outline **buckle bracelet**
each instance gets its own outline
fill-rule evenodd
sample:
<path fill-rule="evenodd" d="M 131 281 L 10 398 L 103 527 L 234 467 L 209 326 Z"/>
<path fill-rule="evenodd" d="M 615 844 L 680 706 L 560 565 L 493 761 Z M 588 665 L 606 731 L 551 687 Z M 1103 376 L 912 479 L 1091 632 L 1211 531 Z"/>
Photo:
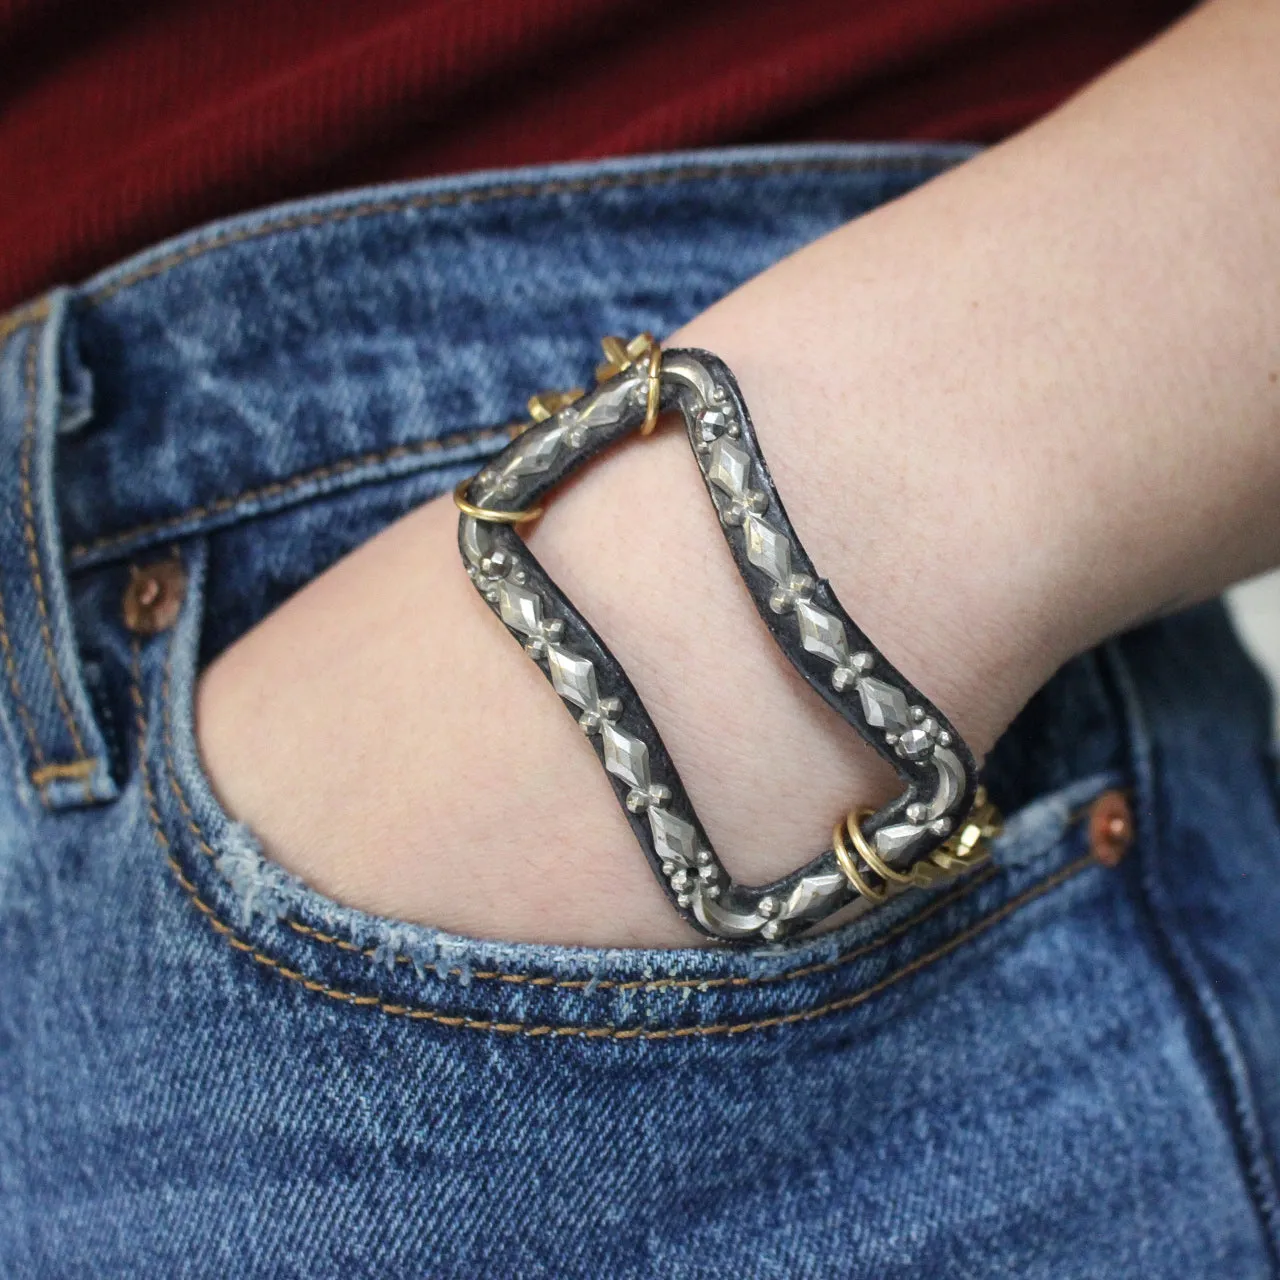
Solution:
<path fill-rule="evenodd" d="M 770 944 L 803 931 L 852 903 L 850 914 L 865 911 L 910 887 L 929 888 L 983 863 L 1001 820 L 979 784 L 974 755 L 939 710 L 896 670 L 849 616 L 803 550 L 777 493 L 736 381 L 725 363 L 704 350 L 663 350 L 649 334 L 631 340 L 606 339 L 597 385 L 590 392 L 545 393 L 530 400 L 531 424 L 482 470 L 455 489 L 462 559 L 476 588 L 544 673 L 592 743 L 643 850 L 675 908 L 700 931 L 723 942 Z M 543 499 L 573 470 L 632 431 L 650 434 L 663 410 L 680 411 L 706 487 L 744 583 L 771 635 L 808 684 L 893 766 L 906 785 L 903 793 L 877 811 L 854 810 L 834 829 L 832 847 L 774 883 L 756 887 L 740 884 L 729 874 L 702 827 L 662 739 L 625 672 L 592 628 L 550 579 L 517 532 L 541 514 Z"/>

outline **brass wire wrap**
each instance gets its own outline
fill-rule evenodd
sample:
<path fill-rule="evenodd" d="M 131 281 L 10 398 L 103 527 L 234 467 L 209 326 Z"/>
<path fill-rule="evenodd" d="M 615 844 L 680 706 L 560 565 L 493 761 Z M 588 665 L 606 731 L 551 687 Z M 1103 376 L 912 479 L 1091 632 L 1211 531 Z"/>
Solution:
<path fill-rule="evenodd" d="M 647 386 L 646 417 L 639 429 L 639 435 L 649 436 L 657 426 L 661 387 L 662 351 L 660 343 L 648 332 L 643 332 L 624 344 L 621 338 L 611 335 L 602 339 L 601 344 L 605 359 L 596 369 L 597 381 L 604 381 L 646 360 L 648 376 Z"/>
<path fill-rule="evenodd" d="M 881 903 L 890 895 L 892 886 L 931 888 L 982 864 L 990 856 L 990 842 L 1001 832 L 1003 821 L 998 809 L 988 799 L 985 789 L 980 787 L 969 815 L 950 839 L 906 871 L 893 867 L 878 853 L 862 831 L 861 825 L 873 811 L 869 809 L 853 810 L 835 827 L 833 833 L 833 850 L 841 870 L 857 893 L 874 903 Z M 878 889 L 869 884 L 858 863 L 858 859 L 884 883 Z"/>
<path fill-rule="evenodd" d="M 852 886 L 861 896 L 874 903 L 881 903 L 889 897 L 887 885 L 877 891 L 864 879 L 857 866 L 856 859 L 847 846 L 845 832 L 847 827 L 850 834 L 858 831 L 858 823 L 861 814 L 865 812 L 860 810 L 856 813 L 851 813 L 833 828 L 833 850 L 841 870 Z"/>
<path fill-rule="evenodd" d="M 650 332 L 643 332 L 625 343 L 620 337 L 610 335 L 600 340 L 605 359 L 596 368 L 596 381 L 603 382 L 643 362 L 647 360 L 647 383 L 646 416 L 639 429 L 640 436 L 649 436 L 657 426 L 661 392 L 662 347 Z M 546 508 L 542 505 L 520 511 L 501 511 L 472 504 L 466 497 L 472 477 L 467 477 L 456 485 L 452 495 L 459 511 L 475 519 L 492 523 L 518 526 L 536 521 Z M 519 431 L 550 419 L 554 414 L 582 397 L 585 392 L 579 387 L 566 391 L 546 390 L 529 397 L 527 404 L 530 420 Z"/>
<path fill-rule="evenodd" d="M 501 524 L 520 525 L 536 520 L 543 514 L 545 507 L 539 506 L 520 511 L 502 511 L 477 506 L 466 499 L 465 495 L 474 477 L 466 477 L 455 486 L 453 493 L 455 505 L 465 514 L 478 520 Z"/>
<path fill-rule="evenodd" d="M 640 436 L 648 436 L 655 430 L 658 420 L 661 386 L 662 348 L 655 342 L 650 349 L 648 361 L 648 369 L 646 419 L 639 429 Z"/>

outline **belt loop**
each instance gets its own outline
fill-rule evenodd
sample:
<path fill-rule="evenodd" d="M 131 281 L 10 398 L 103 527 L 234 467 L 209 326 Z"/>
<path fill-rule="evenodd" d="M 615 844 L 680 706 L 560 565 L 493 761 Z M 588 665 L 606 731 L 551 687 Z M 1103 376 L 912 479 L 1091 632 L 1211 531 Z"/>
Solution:
<path fill-rule="evenodd" d="M 104 738 L 96 721 L 85 684 L 69 606 L 64 557 L 54 496 L 54 464 L 58 423 L 62 413 L 61 349 L 68 315 L 68 292 L 60 291 L 0 321 L 0 709 L 27 780 L 46 808 L 56 810 L 112 800 L 117 794 Z"/>

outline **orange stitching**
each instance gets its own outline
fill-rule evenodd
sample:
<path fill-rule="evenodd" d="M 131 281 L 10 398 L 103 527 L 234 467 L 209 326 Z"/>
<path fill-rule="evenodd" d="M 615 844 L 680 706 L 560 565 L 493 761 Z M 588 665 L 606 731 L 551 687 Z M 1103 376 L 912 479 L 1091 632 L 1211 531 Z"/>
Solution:
<path fill-rule="evenodd" d="M 323 481 L 363 467 L 442 451 L 471 443 L 481 443 L 491 439 L 511 439 L 524 423 L 514 423 L 506 426 L 453 433 L 439 438 L 398 445 L 384 451 L 371 452 L 299 473 L 284 480 L 246 490 L 233 496 L 221 498 L 171 517 L 137 526 L 122 532 L 104 535 L 88 543 L 73 545 L 68 554 L 73 561 L 103 550 L 123 545 L 135 539 L 181 527 L 188 522 L 226 513 L 242 505 L 282 495 L 308 483 Z"/>
<path fill-rule="evenodd" d="M 141 649 L 136 639 L 132 642 L 132 693 L 138 737 L 139 771 L 154 835 L 166 857 L 167 864 L 193 905 L 203 914 L 213 930 L 239 952 L 308 990 L 339 1002 L 376 1009 L 384 1014 L 431 1022 L 445 1027 L 535 1037 L 659 1040 L 741 1034 L 810 1021 L 853 1008 L 948 955 L 1025 906 L 1069 880 L 1095 862 L 1088 853 L 1034 885 L 944 943 L 864 989 L 811 1008 L 780 1015 L 734 1023 L 697 1024 L 670 1028 L 535 1024 L 497 1021 L 442 1014 L 437 1010 L 387 1002 L 378 997 L 353 993 L 309 978 L 242 940 L 203 900 L 174 857 L 170 841 L 164 832 L 150 776 L 146 747 L 147 725 L 141 687 Z"/>
<path fill-rule="evenodd" d="M 869 942 L 841 954 L 832 960 L 815 963 L 784 972 L 753 977 L 671 978 L 628 980 L 557 979 L 549 976 L 495 971 L 471 971 L 471 980 L 490 980 L 519 985 L 571 990 L 655 991 L 673 989 L 711 990 L 721 988 L 743 988 L 789 982 L 842 968 L 885 947 L 943 909 L 966 897 L 997 874 L 995 866 L 988 866 L 972 879 L 948 893 L 926 904 L 918 911 Z M 300 934 L 346 951 L 358 953 L 371 960 L 378 958 L 378 948 L 365 948 L 320 932 L 286 917 L 282 922 Z M 397 954 L 393 959 L 400 964 L 413 964 L 413 957 Z M 446 976 L 462 977 L 462 969 L 455 967 L 448 970 Z"/>
<path fill-rule="evenodd" d="M 58 705 L 75 747 L 77 756 L 82 759 L 88 755 L 67 699 L 53 645 L 49 619 L 44 596 L 45 588 L 38 555 L 31 490 L 31 456 L 35 433 L 38 333 L 33 331 L 26 356 L 25 371 L 26 414 L 20 457 L 20 476 L 25 536 L 28 558 L 33 577 L 42 640 Z M 86 774 L 85 784 L 86 798 L 92 794 Z"/>
<path fill-rule="evenodd" d="M 863 990 L 805 1009 L 786 1014 L 733 1023 L 727 1022 L 660 1028 L 601 1025 L 561 1025 L 506 1022 L 443 1014 L 436 1010 L 387 1002 L 376 996 L 355 994 L 308 978 L 242 940 L 204 903 L 171 854 L 166 855 L 167 864 L 195 907 L 203 914 L 211 927 L 235 949 L 310 991 L 340 1002 L 376 1009 L 384 1014 L 431 1022 L 447 1027 L 529 1037 L 543 1037 L 655 1041 L 754 1032 L 815 1020 L 854 1008 L 945 957 L 1024 907 L 1053 890 L 1094 863 L 1088 854 L 1051 875 L 951 939 Z"/>
<path fill-rule="evenodd" d="M 468 191 L 444 192 L 364 203 L 348 207 L 280 217 L 251 226 L 228 230 L 164 256 L 98 288 L 87 297 L 90 303 L 98 306 L 125 289 L 161 275 L 178 266 L 218 250 L 285 231 L 324 226 L 376 215 L 434 208 L 484 204 L 508 198 L 536 198 L 565 194 L 585 194 L 601 190 L 652 187 L 712 179 L 728 174 L 748 177 L 807 172 L 854 172 L 865 169 L 919 169 L 919 161 L 908 157 L 880 157 L 760 162 L 752 165 L 702 164 L 655 172 L 595 175 L 591 178 L 512 183 Z"/>
<path fill-rule="evenodd" d="M 643 980 L 583 979 L 559 979 L 546 975 L 481 970 L 470 972 L 471 979 L 567 990 L 654 991 L 668 989 L 710 990 L 724 987 L 743 988 L 793 981 L 842 968 L 882 949 L 946 907 L 968 896 L 999 873 L 995 865 L 989 865 L 951 891 L 923 905 L 919 911 L 887 930 L 883 935 L 834 958 L 782 973 L 748 977 L 698 978 L 667 978 Z M 165 763 L 170 788 L 178 803 L 188 828 L 204 854 L 213 861 L 218 857 L 198 824 L 174 768 L 171 704 L 172 643 L 167 652 L 162 684 Z M 379 948 L 364 948 L 286 917 L 279 921 L 301 935 L 343 951 L 373 960 L 379 957 Z M 397 953 L 393 958 L 396 963 L 413 964 L 413 957 Z M 461 976 L 463 970 L 454 967 L 441 976 Z M 207 911 L 203 903 L 196 897 L 196 904 Z M 169 843 L 158 830 L 167 850 Z M 140 707 L 139 690 L 134 695 Z"/>
<path fill-rule="evenodd" d="M 49 781 L 64 779 L 70 780 L 87 778 L 97 767 L 98 761 L 93 758 L 84 758 L 68 763 L 51 763 L 35 770 L 29 775 L 31 780 L 37 787 L 42 787 Z"/>
<path fill-rule="evenodd" d="M 42 748 L 28 709 L 25 704 L 21 690 L 16 664 L 7 627 L 7 621 L 3 605 L 3 597 L 0 593 L 0 647 L 2 651 L 8 679 L 20 719 L 31 750 L 38 765 L 43 765 L 44 759 Z"/>
<path fill-rule="evenodd" d="M 918 168 L 917 160 L 904 159 L 818 159 L 744 165 L 693 165 L 656 173 L 598 175 L 593 178 L 503 185 L 466 192 L 445 192 L 393 200 L 367 202 L 346 208 L 268 220 L 256 226 L 229 231 L 158 259 L 88 294 L 88 301 L 97 306 L 124 290 L 219 249 L 290 230 L 334 224 L 370 216 L 430 208 L 487 203 L 509 198 L 532 198 L 562 194 L 585 194 L 601 190 L 658 186 L 713 179 L 729 174 L 749 177 L 808 172 L 852 172 L 873 167 Z M 290 479 L 222 499 L 175 516 L 73 546 L 68 553 L 73 561 L 95 552 L 119 546 L 135 538 L 176 528 L 188 521 L 231 510 L 237 506 L 282 493 L 313 480 L 321 480 L 353 468 L 452 445 L 467 439 L 485 439 L 500 432 L 456 436 L 370 454 L 300 474 Z"/>
<path fill-rule="evenodd" d="M 43 297 L 0 317 L 0 344 L 4 344 L 11 337 L 21 329 L 48 317 L 51 309 L 51 303 L 49 297 Z"/>
<path fill-rule="evenodd" d="M 706 990 L 722 987 L 749 987 L 796 980 L 841 968 L 886 946 L 923 921 L 975 891 L 998 873 L 995 865 L 989 865 L 953 890 L 923 905 L 920 910 L 875 939 L 834 958 L 785 972 L 754 977 L 692 978 L 667 978 L 642 980 L 584 979 L 558 979 L 551 976 L 483 970 L 470 973 L 472 979 L 570 990 L 595 989 L 626 991 L 649 991 L 684 988 Z M 174 750 L 171 707 L 172 648 L 170 644 L 162 677 L 163 735 L 167 778 L 190 832 L 205 855 L 216 862 L 217 855 L 199 825 L 174 768 Z M 285 916 L 280 921 L 301 935 L 373 961 L 379 957 L 379 948 L 364 947 L 319 931 Z M 396 963 L 413 964 L 413 957 L 397 953 L 393 958 Z M 463 970 L 454 967 L 441 976 L 461 976 Z"/>

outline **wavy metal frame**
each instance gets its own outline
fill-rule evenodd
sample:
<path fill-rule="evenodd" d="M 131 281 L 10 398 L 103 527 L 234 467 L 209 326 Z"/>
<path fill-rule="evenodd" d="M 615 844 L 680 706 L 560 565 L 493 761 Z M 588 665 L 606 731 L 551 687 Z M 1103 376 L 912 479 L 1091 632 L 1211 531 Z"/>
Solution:
<path fill-rule="evenodd" d="M 707 351 L 659 351 L 656 345 L 599 386 L 526 429 L 468 484 L 460 486 L 459 546 L 475 587 L 542 670 L 590 739 L 646 856 L 676 909 L 699 930 L 723 942 L 772 943 L 797 933 L 850 904 L 864 911 L 912 883 L 929 884 L 979 862 L 970 831 L 958 850 L 959 826 L 978 798 L 977 766 L 971 752 L 938 709 L 896 670 L 849 617 L 800 545 L 772 482 L 737 383 L 725 364 Z M 535 512 L 540 499 L 589 458 L 654 418 L 654 385 L 660 380 L 660 408 L 680 410 L 703 478 L 746 586 L 775 640 L 808 683 L 897 771 L 907 787 L 899 797 L 864 819 L 848 844 L 836 828 L 833 847 L 768 886 L 749 887 L 732 879 L 705 833 L 656 728 L 627 676 L 595 632 L 547 575 L 515 530 L 522 512 Z"/>

